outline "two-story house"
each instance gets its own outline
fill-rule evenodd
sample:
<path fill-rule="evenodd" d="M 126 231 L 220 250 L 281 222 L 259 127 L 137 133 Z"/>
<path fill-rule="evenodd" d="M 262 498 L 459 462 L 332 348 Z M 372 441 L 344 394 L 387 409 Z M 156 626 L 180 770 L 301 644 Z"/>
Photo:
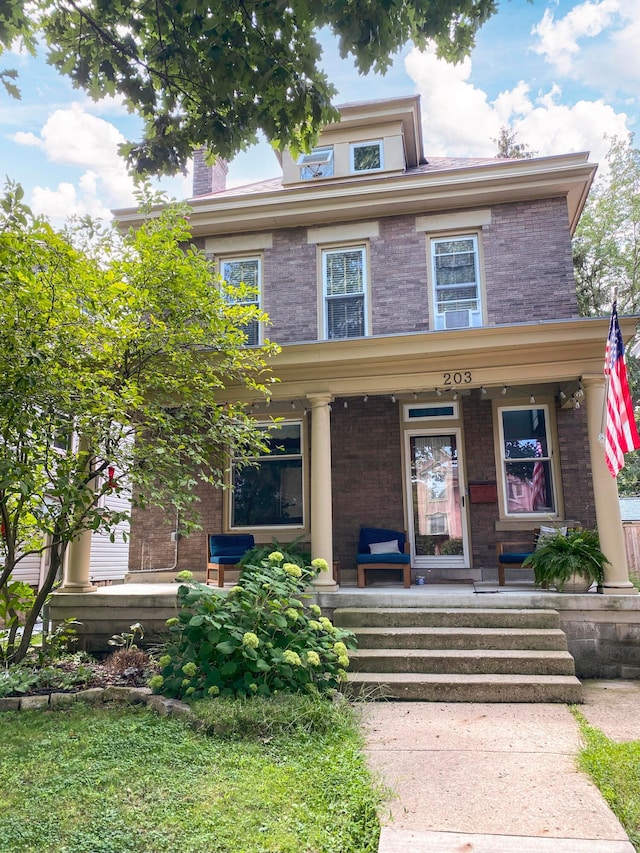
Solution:
<path fill-rule="evenodd" d="M 271 318 L 269 329 L 250 328 L 248 345 L 267 336 L 283 346 L 271 365 L 278 379 L 270 404 L 246 398 L 256 418 L 267 423 L 274 414 L 285 419 L 272 441 L 272 453 L 241 473 L 228 470 L 235 489 L 222 492 L 200 485 L 203 531 L 175 543 L 159 509 L 136 513 L 131 527 L 130 569 L 205 567 L 207 533 L 252 532 L 258 541 L 309 540 L 313 554 L 340 565 L 340 582 L 354 582 L 357 540 L 361 525 L 408 531 L 413 573 L 450 580 L 477 579 L 495 563 L 495 541 L 521 538 L 549 520 L 599 527 L 603 550 L 610 560 L 604 591 L 635 592 L 628 579 L 615 481 L 608 473 L 600 443 L 604 390 L 602 367 L 609 320 L 578 317 L 570 242 L 596 169 L 585 152 L 519 160 L 432 157 L 425 153 L 418 96 L 345 105 L 339 122 L 326 127 L 311 154 L 281 157 L 282 177 L 227 190 L 223 161 L 210 168 L 196 155 L 191 222 L 195 242 L 216 261 L 225 280 L 254 284 L 257 301 Z M 317 579 L 321 591 L 336 588 L 329 571 Z M 116 213 L 123 227 L 137 220 L 134 210 Z M 621 320 L 625 340 L 635 332 L 635 320 Z"/>

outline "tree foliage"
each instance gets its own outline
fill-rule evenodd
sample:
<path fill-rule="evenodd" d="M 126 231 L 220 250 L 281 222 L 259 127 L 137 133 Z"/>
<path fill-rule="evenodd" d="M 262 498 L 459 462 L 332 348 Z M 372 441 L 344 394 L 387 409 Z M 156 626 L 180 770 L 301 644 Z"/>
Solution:
<path fill-rule="evenodd" d="M 126 514 L 111 512 L 104 504 L 105 497 L 132 485 L 138 505 L 174 506 L 184 533 L 198 525 L 195 478 L 221 487 L 230 456 L 241 462 L 264 450 L 264 435 L 240 403 L 220 403 L 220 394 L 230 382 L 248 389 L 258 398 L 267 394 L 271 379 L 265 362 L 276 346 L 246 347 L 245 325 L 264 316 L 255 306 L 236 304 L 244 286 L 227 294 L 224 285 L 212 286 L 213 270 L 205 256 L 190 245 L 185 207 L 169 206 L 122 239 L 112 230 L 97 230 L 86 219 L 69 233 L 58 233 L 23 206 L 20 187 L 11 186 L 0 201 L 0 592 L 7 587 L 14 569 L 28 553 L 48 552 L 48 574 L 28 615 L 26 629 L 13 659 L 23 658 L 34 622 L 60 571 L 69 542 L 84 530 L 111 532 Z"/>
<path fill-rule="evenodd" d="M 619 313 L 630 314 L 640 313 L 640 150 L 633 147 L 633 134 L 625 138 L 613 138 L 607 156 L 608 170 L 604 177 L 597 181 L 588 199 L 576 232 L 573 247 L 574 268 L 577 285 L 578 306 L 581 314 L 587 316 L 607 315 L 610 311 L 613 298 L 616 293 Z M 625 466 L 618 475 L 618 488 L 621 495 L 637 495 L 640 491 L 640 453 L 636 451 L 625 456 Z M 640 366 L 637 359 L 627 350 L 626 357 L 630 387 L 635 401 L 640 398 Z"/>
<path fill-rule="evenodd" d="M 366 0 L 331 0 L 316 4 L 303 0 L 222 0 L 216 3 L 205 0 L 82 0 L 37 0 L 50 63 L 95 98 L 118 94 L 144 119 L 144 139 L 124 146 L 129 160 L 138 172 L 171 173 L 184 166 L 194 147 L 204 146 L 213 154 L 229 158 L 252 142 L 261 130 L 276 147 L 307 148 L 313 144 L 320 125 L 338 117 L 331 103 L 335 90 L 320 67 L 321 49 L 316 37 L 319 28 L 328 27 L 337 38 L 342 57 L 352 55 L 359 72 L 386 71 L 398 49 L 411 40 L 421 48 L 434 39 L 440 55 L 451 61 L 461 61 L 473 48 L 476 30 L 497 10 L 497 0 L 394 0 L 385 3 Z M 9 0 L 13 22 L 4 33 L 0 28 L 0 48 L 21 33 L 28 37 L 32 25 L 21 16 L 26 0 Z"/>
<path fill-rule="evenodd" d="M 608 314 L 615 289 L 617 293 L 618 309 L 620 313 L 638 313 L 640 309 L 640 150 L 633 147 L 633 135 L 626 138 L 613 138 L 607 156 L 608 174 L 594 185 L 577 228 L 573 248 L 574 267 L 577 281 L 579 309 L 584 316 Z"/>
<path fill-rule="evenodd" d="M 515 159 L 528 159 L 534 157 L 537 153 L 535 150 L 529 149 L 527 145 L 516 141 L 517 134 L 507 126 L 501 126 L 498 137 L 492 140 L 497 146 L 497 157 Z"/>

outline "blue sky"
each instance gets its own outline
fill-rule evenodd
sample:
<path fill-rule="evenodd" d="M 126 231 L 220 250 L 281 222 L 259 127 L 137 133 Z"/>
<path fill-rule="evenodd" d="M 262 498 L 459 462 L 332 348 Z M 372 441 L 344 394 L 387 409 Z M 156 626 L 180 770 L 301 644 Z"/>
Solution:
<path fill-rule="evenodd" d="M 523 144 L 543 155 L 589 150 L 593 161 L 602 163 L 608 146 L 606 138 L 640 129 L 640 0 L 532 0 L 501 0 L 498 13 L 479 31 L 476 49 L 467 61 L 455 67 L 436 59 L 433 51 L 419 52 L 409 45 L 397 55 L 386 76 L 359 76 L 350 60 L 341 60 L 330 34 L 322 33 L 323 64 L 339 93 L 335 103 L 420 93 L 421 97 L 425 155 L 492 156 L 501 125 L 509 125 Z M 59 222 L 69 213 L 109 217 L 110 209 L 133 204 L 132 183 L 116 151 L 119 141 L 138 138 L 139 122 L 116 101 L 93 102 L 47 65 L 44 59 L 6 53 L 0 57 L 0 67 L 17 67 L 23 100 L 15 102 L 0 93 L 0 174 L 22 183 L 31 207 Z M 278 175 L 277 160 L 265 143 L 239 156 L 231 165 L 228 184 L 235 185 Z M 179 177 L 162 182 L 170 194 L 182 198 L 190 194 L 190 179 Z"/>

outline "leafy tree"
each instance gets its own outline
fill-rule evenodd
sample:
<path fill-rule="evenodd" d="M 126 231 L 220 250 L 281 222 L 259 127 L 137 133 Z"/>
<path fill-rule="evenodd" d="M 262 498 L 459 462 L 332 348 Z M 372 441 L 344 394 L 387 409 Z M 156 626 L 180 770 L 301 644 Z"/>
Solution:
<path fill-rule="evenodd" d="M 258 398 L 267 394 L 270 378 L 265 361 L 276 346 L 245 347 L 247 322 L 266 319 L 255 306 L 237 304 L 245 285 L 225 294 L 225 286 L 212 286 L 213 271 L 204 255 L 189 245 L 186 207 L 164 206 L 159 214 L 147 217 L 140 228 L 121 239 L 114 230 L 98 230 L 85 220 L 66 233 L 56 233 L 44 220 L 35 218 L 21 202 L 21 188 L 11 185 L 0 202 L 0 568 L 0 598 L 8 590 L 12 572 L 26 554 L 48 550 L 48 572 L 32 606 L 26 608 L 25 632 L 8 651 L 8 660 L 17 661 L 25 656 L 35 621 L 60 572 L 69 542 L 85 530 L 111 532 L 126 514 L 108 511 L 102 498 L 131 484 L 136 505 L 174 506 L 184 533 L 198 525 L 196 479 L 222 486 L 230 454 L 241 463 L 264 450 L 263 434 L 240 403 L 220 403 L 220 396 L 229 382 L 243 386 Z"/>
<path fill-rule="evenodd" d="M 528 159 L 536 156 L 537 152 L 528 148 L 526 144 L 516 142 L 516 132 L 510 130 L 509 126 L 501 126 L 499 133 L 499 137 L 492 140 L 497 146 L 498 150 L 496 156 L 501 158 L 522 159 Z"/>
<path fill-rule="evenodd" d="M 633 134 L 625 138 L 613 138 L 607 155 L 608 173 L 594 185 L 577 228 L 573 246 L 573 256 L 579 311 L 584 316 L 600 316 L 610 313 L 614 292 L 616 292 L 619 313 L 640 313 L 640 150 L 633 147 Z M 617 477 L 619 494 L 635 495 L 640 493 L 640 451 L 625 455 L 625 466 Z M 636 402 L 640 397 L 640 364 L 627 348 L 626 356 L 629 380 L 633 398 Z"/>
<path fill-rule="evenodd" d="M 250 4 L 242 0 L 159 0 L 153 3 L 142 0 L 35 0 L 40 10 L 39 24 L 48 46 L 48 61 L 94 98 L 118 94 L 144 119 L 144 139 L 124 146 L 128 159 L 138 172 L 172 173 L 184 166 L 194 147 L 204 146 L 213 154 L 229 158 L 255 140 L 258 129 L 277 147 L 307 148 L 313 145 L 319 126 L 338 117 L 330 101 L 336 91 L 319 67 L 321 51 L 315 35 L 320 28 L 328 27 L 338 39 L 342 57 L 351 54 L 360 73 L 387 70 L 393 55 L 410 39 L 420 48 L 433 39 L 441 56 L 458 62 L 472 50 L 477 29 L 497 10 L 497 0 L 394 0 L 393 4 L 363 0 L 331 0 L 316 4 L 301 0 L 259 0 Z M 28 37 L 31 24 L 20 16 L 27 0 L 9 0 L 13 20 L 6 32 L 0 29 L 0 47 L 21 33 Z"/>
<path fill-rule="evenodd" d="M 579 309 L 584 316 L 609 314 L 614 290 L 616 290 L 619 313 L 638 313 L 640 309 L 640 150 L 633 147 L 633 134 L 625 138 L 614 138 L 607 154 L 608 175 L 594 185 L 577 228 L 573 249 L 574 267 L 577 281 Z"/>

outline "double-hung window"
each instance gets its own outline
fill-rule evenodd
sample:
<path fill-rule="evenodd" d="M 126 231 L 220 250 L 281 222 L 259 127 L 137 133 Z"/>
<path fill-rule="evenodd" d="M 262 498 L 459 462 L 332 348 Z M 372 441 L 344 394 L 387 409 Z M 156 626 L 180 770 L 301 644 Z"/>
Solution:
<path fill-rule="evenodd" d="M 453 237 L 431 240 L 431 247 L 433 299 L 436 329 L 455 329 L 482 325 L 482 313 L 478 250 L 478 243 L 476 235 L 461 235 Z"/>
<path fill-rule="evenodd" d="M 245 284 L 250 290 L 243 294 L 236 296 L 227 293 L 227 300 L 232 304 L 260 307 L 261 281 L 261 259 L 257 257 L 248 257 L 221 260 L 220 271 L 222 277 L 227 284 L 237 288 Z M 256 320 L 252 320 L 243 327 L 247 337 L 247 346 L 256 346 L 260 344 L 260 323 Z"/>
<path fill-rule="evenodd" d="M 557 508 L 553 472 L 551 435 L 548 406 L 511 406 L 499 408 L 501 463 L 505 516 L 530 515 L 557 515 Z"/>
<path fill-rule="evenodd" d="M 255 464 L 238 469 L 233 463 L 233 490 L 231 494 L 231 512 L 230 525 L 231 529 L 263 527 L 300 527 L 304 525 L 303 490 L 303 422 L 287 421 L 278 430 L 264 426 L 267 452 L 254 460 Z"/>
<path fill-rule="evenodd" d="M 324 334 L 326 339 L 339 339 L 361 337 L 367 335 L 366 283 L 367 279 L 365 246 L 322 250 L 322 267 L 324 310 Z"/>

